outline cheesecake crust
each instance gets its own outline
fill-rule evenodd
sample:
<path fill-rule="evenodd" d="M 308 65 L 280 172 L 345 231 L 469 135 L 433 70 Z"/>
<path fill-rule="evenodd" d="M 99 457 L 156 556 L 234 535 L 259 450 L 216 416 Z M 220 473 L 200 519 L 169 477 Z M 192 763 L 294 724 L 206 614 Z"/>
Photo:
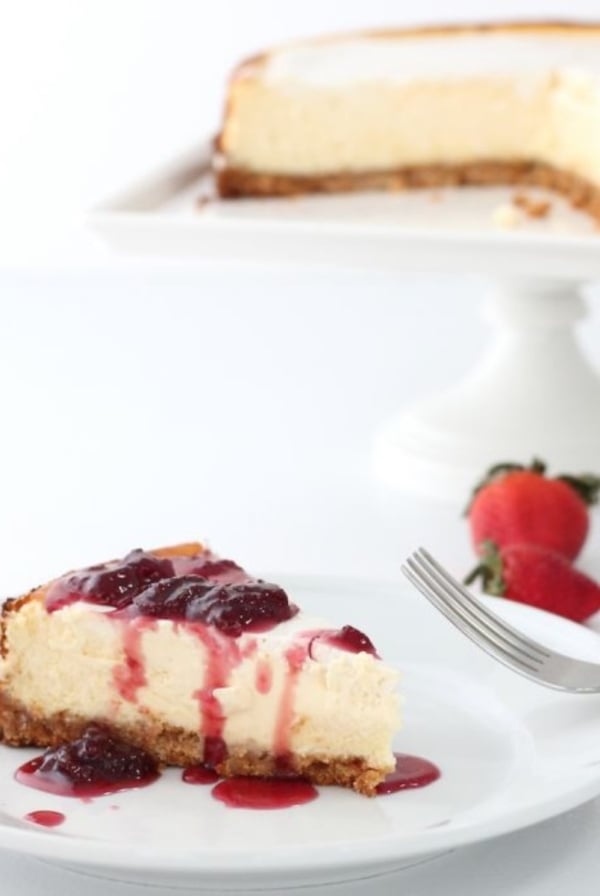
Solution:
<path fill-rule="evenodd" d="M 261 172 L 226 166 L 215 172 L 219 195 L 223 198 L 258 197 L 289 197 L 318 193 L 328 194 L 371 190 L 400 191 L 417 188 L 432 188 L 454 186 L 482 186 L 503 185 L 544 187 L 565 196 L 574 207 L 584 210 L 600 224 L 600 188 L 577 176 L 545 164 L 533 161 L 485 160 L 460 164 L 435 164 L 398 167 L 392 170 L 356 172 L 344 171 L 321 175 L 292 175 Z"/>
<path fill-rule="evenodd" d="M 161 765 L 185 767 L 201 763 L 203 756 L 203 740 L 201 735 L 165 724 L 149 716 L 143 724 L 132 726 L 112 724 L 106 719 L 82 718 L 63 712 L 46 716 L 36 715 L 0 690 L 0 740 L 7 745 L 17 747 L 55 747 L 81 736 L 84 730 L 93 722 L 106 726 L 122 739 L 143 749 Z M 305 756 L 290 754 L 285 761 L 285 770 L 296 774 L 317 785 L 335 785 L 351 788 L 367 797 L 375 795 L 376 788 L 392 768 L 376 769 L 368 766 L 363 759 L 353 757 Z M 266 754 L 256 754 L 246 748 L 230 747 L 228 757 L 215 768 L 222 777 L 236 776 L 273 777 L 281 773 L 276 759 Z"/>

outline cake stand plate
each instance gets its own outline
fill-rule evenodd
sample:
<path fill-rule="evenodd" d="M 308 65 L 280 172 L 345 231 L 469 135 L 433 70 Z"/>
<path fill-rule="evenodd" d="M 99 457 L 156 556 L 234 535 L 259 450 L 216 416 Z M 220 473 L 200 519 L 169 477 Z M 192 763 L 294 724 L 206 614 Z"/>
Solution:
<path fill-rule="evenodd" d="M 467 486 L 491 463 L 499 459 L 525 459 L 540 453 L 554 466 L 573 470 L 596 467 L 600 456 L 600 380 L 579 349 L 573 324 L 587 313 L 581 287 L 600 277 L 600 236 L 593 221 L 556 196 L 545 194 L 552 206 L 547 217 L 532 219 L 513 206 L 515 187 L 427 190 L 390 194 L 365 194 L 253 200 L 220 200 L 214 196 L 209 170 L 210 146 L 208 142 L 91 212 L 89 223 L 115 249 L 136 255 L 352 268 L 403 273 L 429 272 L 476 274 L 488 281 L 485 309 L 496 333 L 476 369 L 462 382 L 405 410 L 379 428 L 374 441 L 373 464 L 375 476 L 387 484 L 453 500 L 463 499 Z M 498 220 L 517 215 L 513 230 L 500 229 Z M 539 190 L 521 190 L 533 200 L 545 195 Z M 448 351 L 452 351 L 452 333 L 448 333 Z"/>

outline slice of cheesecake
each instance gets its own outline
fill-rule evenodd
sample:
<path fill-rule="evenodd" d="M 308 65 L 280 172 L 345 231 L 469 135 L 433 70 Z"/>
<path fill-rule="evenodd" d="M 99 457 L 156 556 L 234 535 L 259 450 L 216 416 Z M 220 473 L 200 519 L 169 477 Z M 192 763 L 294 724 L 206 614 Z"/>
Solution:
<path fill-rule="evenodd" d="M 532 184 L 556 189 L 600 220 L 600 25 L 538 24 L 467 26 L 372 32 L 303 41 L 268 51 L 240 65 L 231 79 L 215 163 L 219 191 L 222 197 L 272 195 L 465 184 Z"/>
<path fill-rule="evenodd" d="M 395 765 L 390 742 L 399 725 L 399 703 L 395 688 L 398 674 L 380 661 L 369 638 L 349 625 L 339 629 L 298 609 L 280 587 L 250 577 L 232 561 L 222 560 L 197 543 L 148 552 L 134 551 L 121 560 L 70 573 L 4 605 L 1 630 L 0 729 L 3 742 L 12 745 L 55 746 L 79 737 L 91 722 L 100 723 L 166 765 L 208 764 L 224 776 L 299 774 L 316 784 L 339 784 L 369 795 Z"/>

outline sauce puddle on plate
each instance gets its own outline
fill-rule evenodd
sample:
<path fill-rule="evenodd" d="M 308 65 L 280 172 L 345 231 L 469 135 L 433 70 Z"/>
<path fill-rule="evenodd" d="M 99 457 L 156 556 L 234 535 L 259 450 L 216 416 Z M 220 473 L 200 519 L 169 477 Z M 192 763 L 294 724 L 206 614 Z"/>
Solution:
<path fill-rule="evenodd" d="M 377 795 L 383 795 L 395 793 L 401 790 L 421 788 L 427 786 L 440 778 L 441 773 L 438 767 L 427 759 L 405 754 L 395 753 L 396 767 L 376 789 Z"/>
<path fill-rule="evenodd" d="M 64 813 L 48 810 L 38 810 L 29 813 L 24 816 L 25 820 L 43 827 L 52 828 L 62 825 L 66 819 Z"/>

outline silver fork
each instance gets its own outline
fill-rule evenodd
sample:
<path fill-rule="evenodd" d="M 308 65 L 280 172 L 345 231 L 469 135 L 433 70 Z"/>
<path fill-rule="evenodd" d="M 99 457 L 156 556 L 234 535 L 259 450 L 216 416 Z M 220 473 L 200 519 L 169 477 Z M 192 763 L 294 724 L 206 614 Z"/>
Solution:
<path fill-rule="evenodd" d="M 420 548 L 402 565 L 402 571 L 415 586 L 448 620 L 486 652 L 512 670 L 546 687 L 574 693 L 600 693 L 600 665 L 572 658 L 552 650 L 527 636 L 507 623 L 476 598 L 424 549 Z"/>

